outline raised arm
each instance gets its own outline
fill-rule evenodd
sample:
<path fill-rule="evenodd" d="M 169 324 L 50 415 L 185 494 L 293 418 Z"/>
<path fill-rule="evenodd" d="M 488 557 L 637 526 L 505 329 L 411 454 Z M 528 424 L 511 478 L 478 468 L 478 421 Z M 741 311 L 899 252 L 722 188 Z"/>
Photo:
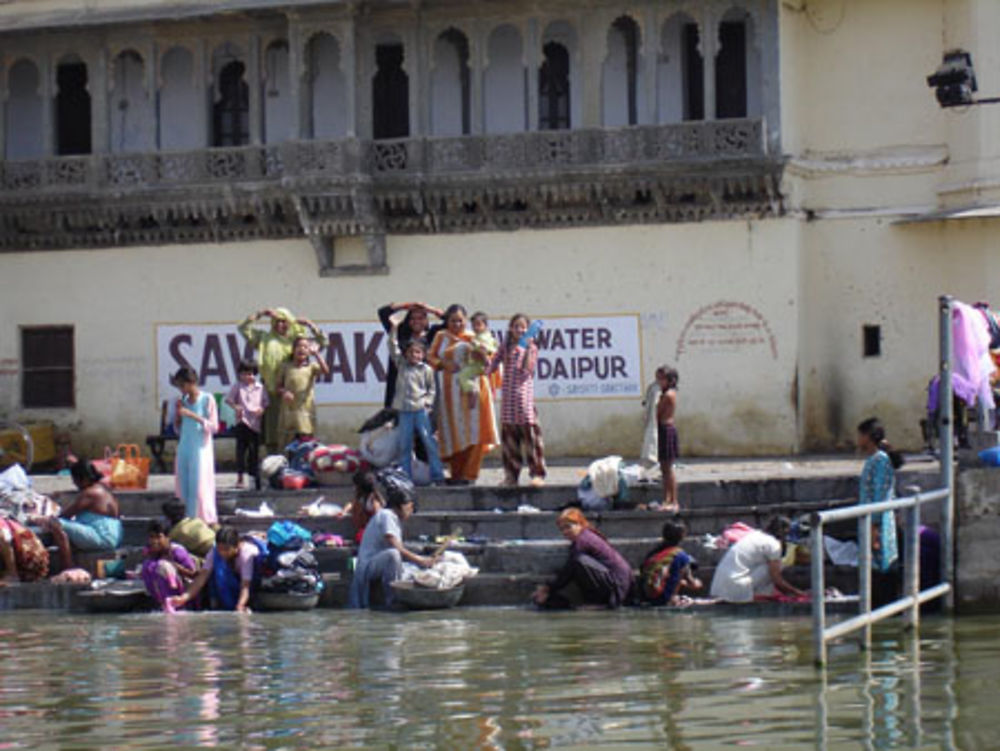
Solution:
<path fill-rule="evenodd" d="M 244 319 L 237 327 L 238 332 L 249 342 L 253 345 L 257 345 L 263 333 L 253 325 L 263 316 L 268 315 L 270 311 L 265 309 L 251 314 Z"/>
<path fill-rule="evenodd" d="M 411 562 L 423 568 L 428 568 L 434 565 L 435 558 L 420 555 L 413 552 L 406 548 L 396 536 L 392 534 L 386 534 L 385 538 L 388 543 L 398 551 L 403 559 Z"/>
<path fill-rule="evenodd" d="M 203 418 L 202 423 L 206 429 L 206 435 L 209 436 L 216 434 L 219 429 L 219 425 L 217 405 L 215 399 L 211 394 L 207 394 L 206 416 Z"/>
<path fill-rule="evenodd" d="M 440 331 L 435 335 L 427 354 L 427 362 L 436 370 L 442 369 L 444 365 L 444 361 L 438 354 L 443 342 L 444 332 Z"/>

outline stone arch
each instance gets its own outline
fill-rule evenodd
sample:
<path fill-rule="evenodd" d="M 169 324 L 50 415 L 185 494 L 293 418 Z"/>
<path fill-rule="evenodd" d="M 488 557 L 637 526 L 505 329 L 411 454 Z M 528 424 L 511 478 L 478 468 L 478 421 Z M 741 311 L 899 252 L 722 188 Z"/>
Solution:
<path fill-rule="evenodd" d="M 662 123 L 674 123 L 684 121 L 704 119 L 704 64 L 701 51 L 700 35 L 701 31 L 697 22 L 685 12 L 679 12 L 670 16 L 661 27 L 661 48 L 657 66 L 657 122 Z"/>
<path fill-rule="evenodd" d="M 212 145 L 218 147 L 227 147 L 240 146 L 249 143 L 250 134 L 249 101 L 249 86 L 245 77 L 247 69 L 246 57 L 240 47 L 227 41 L 215 49 L 212 56 L 213 87 L 212 108 Z"/>
<path fill-rule="evenodd" d="M 527 102 L 526 71 L 523 60 L 524 49 L 520 31 L 514 25 L 504 24 L 491 30 L 486 44 L 488 64 L 484 72 L 483 84 L 484 92 L 484 125 L 486 133 L 507 133 L 527 130 Z"/>
<path fill-rule="evenodd" d="M 22 58 L 12 64 L 7 72 L 7 84 L 8 96 L 5 106 L 5 138 L 4 151 L 6 159 L 36 159 L 45 155 L 45 135 L 43 125 L 43 101 L 40 90 L 42 80 L 38 65 L 30 59 Z"/>
<path fill-rule="evenodd" d="M 264 115 L 264 143 L 277 143 L 293 139 L 295 135 L 293 131 L 293 109 L 295 105 L 291 92 L 290 53 L 289 43 L 285 38 L 271 40 L 264 49 L 261 80 Z"/>
<path fill-rule="evenodd" d="M 141 54 L 132 48 L 121 51 L 112 61 L 111 78 L 112 87 L 109 104 L 110 116 L 110 151 L 115 153 L 153 150 L 155 146 L 155 126 L 152 100 L 145 84 L 145 62 Z"/>
<path fill-rule="evenodd" d="M 160 85 L 158 96 L 159 146 L 165 150 L 183 150 L 203 148 L 206 142 L 203 121 L 205 102 L 200 99 L 195 82 L 195 59 L 192 51 L 183 46 L 173 46 L 162 55 L 160 66 Z"/>
<path fill-rule="evenodd" d="M 406 71 L 404 62 L 406 52 L 404 43 L 397 35 L 386 32 L 378 37 L 375 44 L 375 70 L 372 80 L 372 117 L 373 139 L 402 138 L 410 135 L 409 90 L 409 77 Z"/>
<path fill-rule="evenodd" d="M 349 131 L 346 82 L 341 63 L 341 47 L 337 38 L 326 32 L 318 32 L 309 39 L 306 50 L 307 60 L 307 88 L 309 99 L 308 134 L 315 139 L 337 139 L 345 137 Z"/>
<path fill-rule="evenodd" d="M 576 31 L 568 21 L 556 20 L 546 26 L 542 36 L 542 55 L 538 73 L 539 104 L 538 129 L 568 129 L 581 120 L 579 72 L 575 63 L 578 56 L 578 45 Z"/>
<path fill-rule="evenodd" d="M 55 121 L 55 151 L 57 155 L 80 155 L 92 153 L 92 121 L 91 98 L 88 88 L 88 65 L 76 53 L 68 53 L 59 59 L 56 66 Z"/>
<path fill-rule="evenodd" d="M 638 124 L 645 107 L 644 69 L 641 53 L 641 36 L 639 24 L 630 15 L 622 15 L 613 21 L 607 32 L 607 51 L 602 70 L 602 121 L 606 128 Z"/>
<path fill-rule="evenodd" d="M 467 34 L 451 26 L 437 36 L 433 48 L 431 80 L 431 131 L 432 135 L 453 136 L 470 133 L 470 87 L 469 44 Z"/>

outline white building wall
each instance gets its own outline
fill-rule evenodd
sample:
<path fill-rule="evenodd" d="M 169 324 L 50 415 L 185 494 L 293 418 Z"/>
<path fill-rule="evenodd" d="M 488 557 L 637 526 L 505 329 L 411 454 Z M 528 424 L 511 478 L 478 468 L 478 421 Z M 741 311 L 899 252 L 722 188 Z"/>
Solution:
<path fill-rule="evenodd" d="M 0 338 L 0 412 L 19 411 L 18 325 L 69 324 L 76 326 L 76 410 L 38 410 L 31 414 L 73 425 L 80 448 L 142 438 L 158 426 L 154 336 L 156 323 L 237 322 L 250 311 L 283 304 L 318 321 L 374 319 L 377 306 L 393 300 L 419 299 L 443 306 L 456 301 L 487 311 L 498 329 L 518 309 L 535 316 L 639 314 L 644 384 L 659 363 L 677 364 L 681 373 L 680 430 L 685 451 L 692 453 L 756 453 L 790 451 L 796 448 L 793 390 L 798 339 L 795 242 L 797 223 L 783 220 L 754 223 L 731 222 L 664 226 L 388 238 L 388 277 L 319 278 L 313 251 L 306 241 L 2 254 L 0 270 L 10 292 L 0 299 L 0 317 L 7 323 Z M 539 402 L 548 450 L 553 454 L 638 453 L 643 411 L 636 397 Z M 774 350 L 768 345 L 692 345 L 691 324 L 705 308 L 721 301 L 755 309 L 774 336 Z M 321 406 L 319 436 L 328 441 L 356 442 L 356 429 L 376 406 Z M 94 304 L 94 291 L 119 278 L 127 264 L 129 285 L 108 304 Z M 232 283 L 233 268 L 240 269 L 239 283 Z M 677 356 L 685 330 L 687 349 Z M 36 304 L 43 284 L 46 304 Z"/>

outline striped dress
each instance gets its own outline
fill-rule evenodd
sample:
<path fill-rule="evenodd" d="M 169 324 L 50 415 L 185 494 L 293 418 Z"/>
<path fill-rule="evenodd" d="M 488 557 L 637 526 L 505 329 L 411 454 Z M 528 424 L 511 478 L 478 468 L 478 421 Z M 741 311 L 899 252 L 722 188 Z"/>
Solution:
<path fill-rule="evenodd" d="M 499 444 L 493 406 L 493 393 L 488 376 L 479 376 L 479 394 L 474 406 L 470 408 L 460 387 L 458 373 L 469 355 L 471 335 L 468 331 L 457 336 L 446 330 L 441 330 L 436 335 L 428 352 L 427 360 L 438 372 L 438 392 L 440 396 L 440 407 L 438 423 L 442 459 L 447 459 L 469 447 L 479 445 L 488 450 Z M 449 372 L 449 365 L 457 366 L 454 372 Z"/>

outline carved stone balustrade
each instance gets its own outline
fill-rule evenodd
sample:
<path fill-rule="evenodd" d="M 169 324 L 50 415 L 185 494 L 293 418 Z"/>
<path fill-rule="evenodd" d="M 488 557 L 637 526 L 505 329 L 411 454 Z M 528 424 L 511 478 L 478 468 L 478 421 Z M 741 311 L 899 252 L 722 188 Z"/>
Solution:
<path fill-rule="evenodd" d="M 0 162 L 0 248 L 9 250 L 111 246 L 274 237 L 327 237 L 397 233 L 420 233 L 700 220 L 780 214 L 783 159 L 768 154 L 762 120 L 724 120 L 659 126 L 535 132 L 500 135 L 388 140 L 295 141 L 276 145 L 205 149 L 200 151 L 121 154 Z"/>

